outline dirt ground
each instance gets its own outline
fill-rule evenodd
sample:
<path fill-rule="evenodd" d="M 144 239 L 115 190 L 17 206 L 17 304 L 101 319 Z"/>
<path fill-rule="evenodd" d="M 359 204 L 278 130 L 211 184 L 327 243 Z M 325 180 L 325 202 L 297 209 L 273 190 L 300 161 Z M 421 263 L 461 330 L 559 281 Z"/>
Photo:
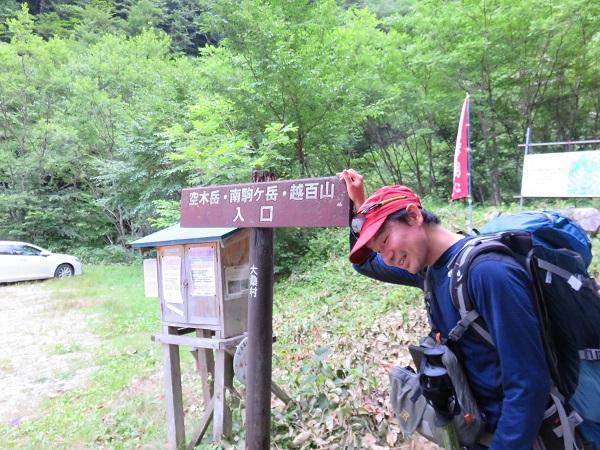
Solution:
<path fill-rule="evenodd" d="M 36 415 L 36 406 L 45 399 L 54 397 L 84 382 L 92 369 L 91 365 L 93 350 L 99 343 L 93 334 L 86 327 L 86 316 L 81 308 L 65 307 L 62 302 L 68 301 L 68 295 L 61 296 L 60 292 L 43 289 L 44 282 L 0 285 L 0 377 L 1 381 L 0 400 L 0 422 L 15 426 Z"/>

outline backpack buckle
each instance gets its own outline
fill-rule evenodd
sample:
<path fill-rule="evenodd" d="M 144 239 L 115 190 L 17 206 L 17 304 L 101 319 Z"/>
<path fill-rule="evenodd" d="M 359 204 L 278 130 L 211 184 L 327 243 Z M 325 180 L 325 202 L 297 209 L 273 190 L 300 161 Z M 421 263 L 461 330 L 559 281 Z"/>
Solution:
<path fill-rule="evenodd" d="M 600 349 L 583 349 L 585 350 L 580 350 L 578 351 L 579 357 L 580 359 L 585 360 L 595 361 L 596 360 L 600 360 Z"/>

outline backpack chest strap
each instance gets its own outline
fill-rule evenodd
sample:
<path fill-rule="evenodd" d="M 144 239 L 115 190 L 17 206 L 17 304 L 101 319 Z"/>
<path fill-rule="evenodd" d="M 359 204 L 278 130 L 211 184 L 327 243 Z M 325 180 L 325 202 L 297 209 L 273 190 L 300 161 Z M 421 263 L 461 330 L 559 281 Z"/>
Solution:
<path fill-rule="evenodd" d="M 466 312 L 461 319 L 451 331 L 449 332 L 448 339 L 457 342 L 470 326 L 480 335 L 484 338 L 485 342 L 493 346 L 491 336 L 487 329 L 476 323 L 476 321 L 480 316 L 477 310 L 473 309 L 468 312 L 460 310 L 461 315 Z"/>

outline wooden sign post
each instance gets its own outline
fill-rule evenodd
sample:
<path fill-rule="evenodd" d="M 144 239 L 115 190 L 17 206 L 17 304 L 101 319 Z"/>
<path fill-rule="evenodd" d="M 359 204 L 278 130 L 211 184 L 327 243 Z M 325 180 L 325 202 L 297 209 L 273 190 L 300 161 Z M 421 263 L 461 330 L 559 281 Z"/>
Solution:
<path fill-rule="evenodd" d="M 227 227 L 252 228 L 250 238 L 250 262 L 248 308 L 248 354 L 246 408 L 246 448 L 252 450 L 262 450 L 270 447 L 270 406 L 272 355 L 273 261 L 273 227 L 348 227 L 351 208 L 345 185 L 335 177 L 281 181 L 277 182 L 271 172 L 253 172 L 253 183 L 247 184 L 183 189 L 181 204 L 181 227 Z"/>

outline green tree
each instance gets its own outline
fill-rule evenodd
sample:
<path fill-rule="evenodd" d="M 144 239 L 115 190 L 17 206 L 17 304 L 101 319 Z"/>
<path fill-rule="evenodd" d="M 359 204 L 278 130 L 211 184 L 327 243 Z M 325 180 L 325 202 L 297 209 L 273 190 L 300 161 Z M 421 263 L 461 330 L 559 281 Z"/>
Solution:
<path fill-rule="evenodd" d="M 6 33 L 7 29 L 6 24 L 6 20 L 15 16 L 20 9 L 19 1 L 15 0 L 4 0 L 0 5 L 0 41 L 9 42 L 10 38 Z"/>
<path fill-rule="evenodd" d="M 60 71 L 73 49 L 69 42 L 55 39 L 45 42 L 33 33 L 34 23 L 25 5 L 16 18 L 7 20 L 12 43 L 0 45 L 0 59 L 5 70 L 0 76 L 0 108 L 2 131 L 0 146 L 0 213 L 3 218 L 1 227 L 3 235 L 34 240 L 52 241 L 55 246 L 64 247 L 70 239 L 79 238 L 84 241 L 97 243 L 97 227 L 93 217 L 94 206 L 90 204 L 85 192 L 80 189 L 77 173 L 78 161 L 67 151 L 73 143 L 73 132 L 61 122 L 61 112 L 65 107 L 65 95 L 69 92 L 68 75 Z"/>
<path fill-rule="evenodd" d="M 173 150 L 166 155 L 177 163 L 177 171 L 188 174 L 187 179 L 190 185 L 204 185 L 231 184 L 250 181 L 251 169 L 284 169 L 286 160 L 281 155 L 282 148 L 290 145 L 289 135 L 295 131 L 292 127 L 279 124 L 272 124 L 267 127 L 262 141 L 255 146 L 247 131 L 239 128 L 233 105 L 229 101 L 216 97 L 205 97 L 201 103 L 190 108 L 183 123 L 177 124 L 167 131 L 168 141 Z"/>
<path fill-rule="evenodd" d="M 199 23 L 205 10 L 201 3 L 196 0 L 164 0 L 163 13 L 163 19 L 159 26 L 159 28 L 167 33 L 171 39 L 171 51 L 177 53 L 183 53 L 192 56 L 198 56 L 200 48 L 204 48 L 208 43 L 215 44 L 216 40 L 211 34 L 202 30 Z"/>
<path fill-rule="evenodd" d="M 353 136 L 367 116 L 375 113 L 377 100 L 383 97 L 381 82 L 377 74 L 377 61 L 384 51 L 379 44 L 382 37 L 377 20 L 366 11 L 343 11 L 332 1 L 305 2 L 296 0 L 268 2 L 253 0 L 216 2 L 205 17 L 210 30 L 220 36 L 219 48 L 209 47 L 203 51 L 203 64 L 201 68 L 208 92 L 215 92 L 235 106 L 240 129 L 246 130 L 254 143 L 259 143 L 267 126 L 273 123 L 294 126 L 288 129 L 291 146 L 281 154 L 293 163 L 286 173 L 295 176 L 309 176 L 332 172 L 348 165 Z"/>
<path fill-rule="evenodd" d="M 151 1 L 149 0 L 140 0 L 130 8 L 125 27 L 126 32 L 130 37 L 141 33 L 145 29 L 156 27 L 161 20 L 162 12 L 161 8 Z"/>
<path fill-rule="evenodd" d="M 113 225 L 116 235 L 111 236 L 111 243 L 126 245 L 132 235 L 146 234 L 149 230 L 148 218 L 154 215 L 153 201 L 177 198 L 185 184 L 185 176 L 170 169 L 170 162 L 165 156 L 168 150 L 160 137 L 168 121 L 181 117 L 185 110 L 184 104 L 193 100 L 197 77 L 188 59 L 170 60 L 168 54 L 170 41 L 164 34 L 147 31 L 134 38 L 106 36 L 74 65 L 75 80 L 72 110 L 78 112 L 72 119 L 85 121 L 76 124 L 81 142 L 86 142 L 85 152 L 94 163 L 85 181 L 97 204 L 101 206 L 105 216 Z"/>
<path fill-rule="evenodd" d="M 55 38 L 45 41 L 33 32 L 34 22 L 25 8 L 16 19 L 9 19 L 10 44 L 0 44 L 0 60 L 6 69 L 0 76 L 0 114 L 2 135 L 0 149 L 0 234 L 36 241 L 50 242 L 53 247 L 63 248 L 72 240 L 83 246 L 114 244 L 125 246 L 131 238 L 150 232 L 150 218 L 156 215 L 154 203 L 159 200 L 176 200 L 185 184 L 186 175 L 172 170 L 172 162 L 164 156 L 168 150 L 161 136 L 168 122 L 184 116 L 185 104 L 191 102 L 198 84 L 193 62 L 184 58 L 172 59 L 168 54 L 170 41 L 164 34 L 147 31 L 132 39 L 108 34 L 90 47 L 78 44 L 75 40 Z"/>

